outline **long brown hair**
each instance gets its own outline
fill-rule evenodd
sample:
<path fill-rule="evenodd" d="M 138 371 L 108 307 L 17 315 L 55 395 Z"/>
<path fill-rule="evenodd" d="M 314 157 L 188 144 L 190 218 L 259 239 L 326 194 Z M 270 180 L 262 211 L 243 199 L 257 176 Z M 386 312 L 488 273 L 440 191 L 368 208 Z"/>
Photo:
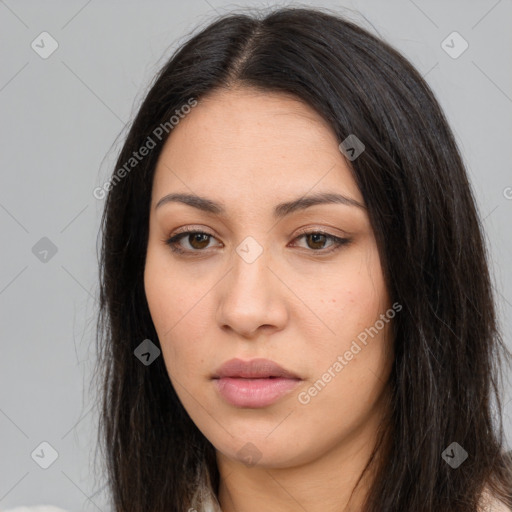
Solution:
<path fill-rule="evenodd" d="M 391 298 L 404 306 L 395 320 L 395 359 L 391 377 L 392 399 L 388 432 L 389 449 L 380 461 L 365 507 L 366 512 L 474 512 L 485 484 L 500 499 L 512 507 L 511 461 L 505 457 L 500 397 L 501 361 L 511 357 L 500 337 L 482 227 L 462 160 L 447 122 L 431 90 L 413 66 L 391 46 L 360 27 L 327 10 L 303 8 L 278 8 L 264 14 L 234 13 L 217 18 L 178 49 L 158 73 L 133 122 L 117 160 L 108 192 L 101 225 L 100 296 L 97 373 L 102 397 L 99 441 L 104 457 L 113 509 L 117 512 L 181 512 L 189 508 L 200 470 L 206 468 L 215 491 L 219 481 L 214 448 L 187 415 L 172 386 L 161 356 L 146 367 L 133 353 L 145 338 L 160 346 L 144 294 L 143 275 L 148 238 L 150 197 L 156 162 L 170 130 L 158 139 L 153 131 L 192 99 L 198 100 L 216 89 L 236 84 L 271 92 L 290 93 L 310 105 L 332 126 L 340 141 L 355 133 L 366 149 L 350 166 L 368 209 Z M 457 469 L 448 464 L 442 453 L 456 441 L 469 456 Z M 125 165 L 151 137 L 156 146 L 128 172 Z"/>

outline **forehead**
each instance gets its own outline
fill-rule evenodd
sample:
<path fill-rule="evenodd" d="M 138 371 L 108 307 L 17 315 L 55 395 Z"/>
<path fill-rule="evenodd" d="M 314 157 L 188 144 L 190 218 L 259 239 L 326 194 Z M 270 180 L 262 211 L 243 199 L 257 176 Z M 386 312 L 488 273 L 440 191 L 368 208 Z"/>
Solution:
<path fill-rule="evenodd" d="M 233 200 L 242 198 L 247 194 L 269 197 L 277 194 L 282 197 L 305 193 L 318 187 L 342 192 L 362 201 L 360 193 L 353 178 L 352 173 L 338 147 L 339 142 L 332 128 L 312 107 L 290 95 L 245 88 L 238 88 L 231 90 L 217 90 L 201 100 L 173 129 L 164 146 L 156 167 L 153 186 L 157 194 L 169 193 L 177 190 L 212 195 L 216 191 L 224 197 L 232 190 Z"/>

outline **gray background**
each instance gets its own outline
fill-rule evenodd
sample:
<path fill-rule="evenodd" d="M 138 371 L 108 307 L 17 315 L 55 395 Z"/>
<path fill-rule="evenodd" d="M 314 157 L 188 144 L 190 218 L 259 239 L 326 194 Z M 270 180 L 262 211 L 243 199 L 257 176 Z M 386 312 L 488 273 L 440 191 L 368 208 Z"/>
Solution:
<path fill-rule="evenodd" d="M 0 224 L 3 238 L 0 280 L 1 349 L 0 368 L 0 510 L 18 505 L 52 504 L 74 511 L 107 511 L 101 476 L 94 473 L 93 458 L 96 435 L 95 398 L 88 390 L 95 356 L 94 335 L 97 288 L 96 241 L 103 201 L 93 198 L 92 190 L 107 180 L 122 140 L 124 125 L 132 119 L 150 81 L 174 48 L 216 15 L 241 6 L 271 5 L 257 2 L 228 3 L 221 0 L 188 0 L 185 4 L 161 1 L 0 1 L 1 66 L 0 70 L 1 150 Z M 512 207 L 511 143 L 512 127 L 512 1 L 355 0 L 340 2 L 305 3 L 336 9 L 395 46 L 412 61 L 432 87 L 446 113 L 463 154 L 483 218 L 493 263 L 504 338 L 510 347 L 512 288 L 510 218 Z M 30 455 L 45 440 L 58 452 L 58 457 L 48 469 L 42 469 Z M 58 42 L 58 49 L 44 60 L 30 45 L 45 30 Z M 455 30 L 470 44 L 458 58 L 451 57 L 440 44 Z M 505 397 L 505 422 L 509 447 L 512 440 L 512 393 L 508 386 Z M 32 248 L 46 236 L 58 250 L 45 256 Z M 461 41 L 454 40 L 452 52 L 462 48 Z M 51 47 L 46 38 L 45 52 Z"/>

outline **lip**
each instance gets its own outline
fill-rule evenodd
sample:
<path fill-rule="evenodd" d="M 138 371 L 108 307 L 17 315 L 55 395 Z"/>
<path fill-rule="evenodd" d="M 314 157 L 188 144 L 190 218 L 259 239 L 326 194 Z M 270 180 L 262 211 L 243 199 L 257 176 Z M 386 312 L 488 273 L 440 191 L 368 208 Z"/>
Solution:
<path fill-rule="evenodd" d="M 237 359 L 232 359 L 224 363 L 217 369 L 212 378 L 219 393 L 227 402 L 236 407 L 257 408 L 265 407 L 274 403 L 297 386 L 302 380 L 299 376 L 285 369 L 273 361 L 259 358 L 248 361 Z"/>
<path fill-rule="evenodd" d="M 292 379 L 299 379 L 297 375 L 285 369 L 273 361 L 268 359 L 260 358 L 244 361 L 238 358 L 234 358 L 222 364 L 213 375 L 213 378 L 224 378 L 222 377 L 254 379 L 273 377 L 278 377 Z"/>

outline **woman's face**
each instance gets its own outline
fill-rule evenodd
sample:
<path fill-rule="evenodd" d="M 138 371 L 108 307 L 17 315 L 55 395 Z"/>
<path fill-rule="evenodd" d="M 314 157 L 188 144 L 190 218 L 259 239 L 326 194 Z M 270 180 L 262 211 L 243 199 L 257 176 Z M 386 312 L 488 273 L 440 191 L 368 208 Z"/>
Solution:
<path fill-rule="evenodd" d="M 384 408 L 384 397 L 392 360 L 390 322 L 395 313 L 389 302 L 376 243 L 364 203 L 334 133 L 313 109 L 290 96 L 241 88 L 215 92 L 200 102 L 175 126 L 160 155 L 154 178 L 150 217 L 150 230 L 144 278 L 147 298 L 169 376 L 178 396 L 193 421 L 225 459 L 277 468 L 306 463 L 350 446 L 355 453 L 371 441 Z M 256 359 L 268 359 L 289 373 L 282 374 L 269 364 L 242 365 Z M 158 203 L 170 193 L 198 197 L 192 201 L 175 199 Z M 343 196 L 334 202 L 315 200 L 322 194 Z M 175 253 L 166 241 L 187 229 L 193 232 L 174 239 Z M 242 364 L 218 371 L 222 364 L 237 358 Z"/>

